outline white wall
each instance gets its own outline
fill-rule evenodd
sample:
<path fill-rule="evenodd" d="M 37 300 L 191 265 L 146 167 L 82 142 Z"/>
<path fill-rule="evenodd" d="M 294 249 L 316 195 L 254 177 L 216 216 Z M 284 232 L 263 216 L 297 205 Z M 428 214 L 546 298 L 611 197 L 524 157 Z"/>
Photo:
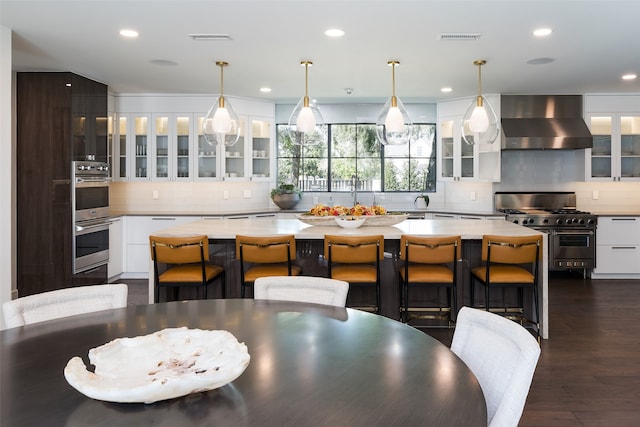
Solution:
<path fill-rule="evenodd" d="M 12 106 L 15 98 L 14 82 L 12 68 L 12 31 L 8 28 L 0 26 L 0 304 L 11 299 L 11 292 L 16 289 L 15 252 L 15 237 L 14 233 L 15 227 L 15 154 L 13 137 L 15 126 Z M 4 329 L 4 318 L 0 316 L 0 329 Z"/>

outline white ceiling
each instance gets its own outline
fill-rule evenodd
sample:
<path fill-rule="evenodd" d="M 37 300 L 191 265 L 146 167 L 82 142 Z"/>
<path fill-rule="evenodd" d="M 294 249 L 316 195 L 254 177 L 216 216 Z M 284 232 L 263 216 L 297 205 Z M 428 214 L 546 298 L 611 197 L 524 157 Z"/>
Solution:
<path fill-rule="evenodd" d="M 543 94 L 640 92 L 640 79 L 623 83 L 620 75 L 631 72 L 640 75 L 640 1 L 528 0 L 493 1 L 429 0 L 341 0 L 253 0 L 163 0 L 86 0 L 66 1 L 0 0 L 0 24 L 13 30 L 13 69 L 20 71 L 71 71 L 105 83 L 116 93 L 220 93 L 220 73 L 214 62 L 222 59 L 230 63 L 224 74 L 224 94 L 270 100 L 282 103 L 295 101 L 304 94 L 304 69 L 299 64 L 302 59 L 315 62 L 309 70 L 309 95 L 321 102 L 383 102 L 391 93 L 391 69 L 386 65 L 388 60 L 401 61 L 396 71 L 396 94 L 406 103 L 428 101 L 474 95 L 477 90 L 477 70 L 472 61 L 485 58 L 488 64 L 482 69 L 484 93 Z M 437 41 L 440 33 L 481 33 L 478 41 Z M 230 34 L 232 41 L 194 41 L 187 35 L 194 33 Z M 341 39 L 328 39 L 322 32 L 335 26 L 347 32 Z M 124 39 L 117 33 L 124 27 L 136 29 L 141 35 L 135 40 Z M 551 37 L 535 39 L 531 32 L 540 26 L 554 29 Z M 554 62 L 544 65 L 529 65 L 528 60 L 553 57 Z M 258 92 L 261 86 L 273 88 L 269 95 Z M 454 88 L 448 95 L 439 91 L 444 85 Z M 170 61 L 173 65 L 156 65 L 152 61 Z M 345 94 L 345 87 L 354 89 L 351 95 Z"/>

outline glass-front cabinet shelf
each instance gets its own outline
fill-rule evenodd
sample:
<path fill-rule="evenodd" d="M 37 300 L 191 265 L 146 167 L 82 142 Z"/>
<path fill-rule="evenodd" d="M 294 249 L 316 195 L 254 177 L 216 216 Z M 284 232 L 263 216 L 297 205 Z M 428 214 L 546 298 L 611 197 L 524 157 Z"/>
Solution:
<path fill-rule="evenodd" d="M 454 141 L 453 128 L 454 120 L 445 120 L 440 123 L 441 147 L 440 151 L 441 155 L 440 173 L 442 178 L 454 178 Z"/>
<path fill-rule="evenodd" d="M 196 132 L 198 144 L 197 150 L 196 173 L 197 179 L 202 180 L 213 179 L 218 178 L 218 144 L 211 144 L 205 139 L 203 130 L 204 116 L 199 116 L 197 119 L 197 130 Z"/>
<path fill-rule="evenodd" d="M 176 172 L 175 176 L 177 180 L 188 179 L 192 178 L 192 140 L 193 140 L 191 128 L 192 116 L 188 115 L 181 115 L 176 117 L 175 116 L 176 136 Z"/>
<path fill-rule="evenodd" d="M 149 116 L 145 115 L 143 116 L 135 116 L 131 119 L 133 120 L 134 150 L 135 154 L 134 169 L 132 176 L 137 180 L 148 180 L 149 177 L 148 172 L 150 164 L 149 163 L 148 153 L 150 153 L 149 147 L 150 135 Z"/>
<path fill-rule="evenodd" d="M 128 147 L 128 116 L 122 116 L 118 115 L 116 118 L 116 123 L 117 125 L 115 139 L 117 142 L 114 148 L 114 160 L 112 172 L 112 176 L 114 179 L 119 181 L 126 180 L 128 176 L 129 162 L 127 145 Z"/>
<path fill-rule="evenodd" d="M 257 180 L 271 177 L 271 139 L 272 125 L 270 120 L 264 119 L 251 119 L 251 131 L 252 167 L 252 179 Z"/>
<path fill-rule="evenodd" d="M 474 149 L 474 145 L 468 144 L 462 140 L 462 136 L 460 127 L 461 117 L 443 119 L 440 123 L 440 143 L 441 147 L 440 168 L 440 175 L 441 179 L 448 180 L 475 179 L 476 158 Z"/>
<path fill-rule="evenodd" d="M 593 148 L 586 150 L 586 175 L 589 180 L 596 181 L 635 181 L 640 180 L 640 115 L 622 114 L 595 114 L 588 117 L 588 121 L 593 137 Z"/>
<path fill-rule="evenodd" d="M 167 180 L 169 177 L 169 140 L 170 136 L 169 133 L 170 129 L 169 122 L 169 117 L 165 116 L 155 116 L 154 119 L 154 132 L 153 132 L 155 140 L 154 155 L 154 169 L 153 180 Z"/>
<path fill-rule="evenodd" d="M 246 153 L 246 141 L 245 137 L 246 133 L 246 118 L 240 117 L 240 123 L 238 127 L 240 134 L 238 141 L 234 145 L 221 147 L 224 159 L 224 180 L 230 180 L 242 178 L 247 178 L 245 165 Z"/>

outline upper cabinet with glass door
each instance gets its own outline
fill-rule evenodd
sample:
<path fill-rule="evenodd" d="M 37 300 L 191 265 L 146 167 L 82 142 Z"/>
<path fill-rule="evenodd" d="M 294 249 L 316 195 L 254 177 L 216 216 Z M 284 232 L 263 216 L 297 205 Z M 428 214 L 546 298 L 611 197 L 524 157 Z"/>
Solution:
<path fill-rule="evenodd" d="M 221 145 L 221 154 L 224 160 L 222 164 L 222 172 L 225 180 L 234 180 L 247 178 L 247 172 L 248 168 L 246 164 L 250 157 L 250 152 L 246 146 L 246 117 L 240 116 L 239 120 L 240 120 L 239 128 L 240 136 L 237 142 L 233 145 L 229 146 Z"/>
<path fill-rule="evenodd" d="M 595 113 L 588 116 L 588 121 L 593 137 L 593 149 L 586 149 L 586 176 L 588 180 L 597 181 L 640 181 L 640 113 L 635 115 L 622 113 L 610 114 Z"/>
<path fill-rule="evenodd" d="M 251 180 L 267 180 L 271 178 L 272 174 L 272 161 L 273 157 L 271 154 L 273 125 L 272 120 L 268 119 L 251 118 L 249 121 L 251 133 L 250 135 L 251 147 Z"/>
<path fill-rule="evenodd" d="M 116 181 L 145 180 L 149 180 L 150 162 L 150 155 L 151 128 L 150 116 L 145 114 L 117 114 L 114 139 L 113 162 L 112 178 Z"/>
<path fill-rule="evenodd" d="M 191 127 L 192 119 L 192 115 L 188 114 L 156 114 L 153 118 L 154 126 L 153 130 L 154 142 L 153 172 L 152 179 L 160 181 L 165 180 L 173 181 L 192 180 L 192 149 L 193 133 Z"/>
<path fill-rule="evenodd" d="M 438 102 L 438 133 L 437 137 L 438 147 L 437 153 L 439 169 L 439 179 L 445 181 L 467 181 L 500 182 L 500 138 L 491 144 L 469 144 L 462 139 L 462 119 L 473 98 L 465 98 L 448 101 Z M 499 96 L 486 95 L 488 99 L 499 114 Z"/>
<path fill-rule="evenodd" d="M 128 175 L 133 180 L 149 180 L 150 175 L 151 137 L 150 132 L 151 130 L 150 115 L 131 115 L 129 132 L 131 136 L 129 144 L 129 151 L 134 154 L 133 161 L 130 167 L 132 167 Z"/>

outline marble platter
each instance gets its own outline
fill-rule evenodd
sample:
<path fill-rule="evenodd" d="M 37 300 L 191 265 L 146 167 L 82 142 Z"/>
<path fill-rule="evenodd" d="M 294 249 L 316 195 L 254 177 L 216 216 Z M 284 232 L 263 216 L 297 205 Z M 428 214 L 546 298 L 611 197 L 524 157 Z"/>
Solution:
<path fill-rule="evenodd" d="M 131 338 L 118 338 L 101 346 L 89 350 L 89 363 L 95 366 L 95 372 L 89 371 L 81 357 L 76 356 L 69 360 L 64 370 L 64 374 L 68 383 L 82 394 L 97 400 L 122 403 L 150 403 L 215 389 L 223 386 L 239 377 L 249 364 L 250 358 L 246 345 L 239 342 L 229 331 L 192 329 L 182 328 L 168 328 L 148 335 Z"/>

